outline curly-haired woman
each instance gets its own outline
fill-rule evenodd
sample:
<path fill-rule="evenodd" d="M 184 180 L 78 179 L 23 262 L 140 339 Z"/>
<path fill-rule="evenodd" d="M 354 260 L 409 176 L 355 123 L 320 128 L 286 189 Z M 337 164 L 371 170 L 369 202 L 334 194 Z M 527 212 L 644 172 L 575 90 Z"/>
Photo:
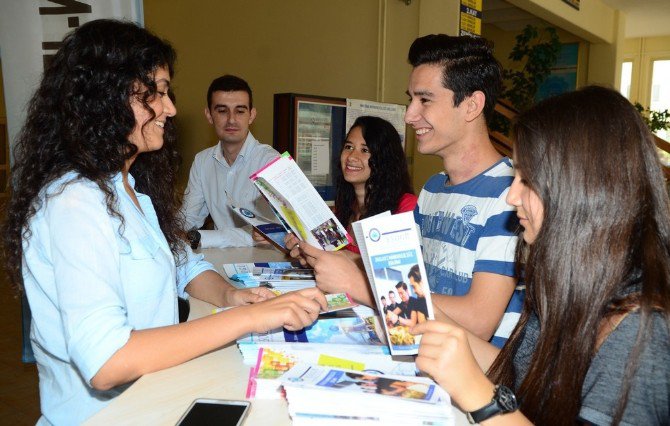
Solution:
<path fill-rule="evenodd" d="M 33 316 L 31 341 L 38 365 L 42 416 L 40 424 L 78 424 L 105 406 L 131 382 L 143 374 L 173 366 L 217 348 L 246 333 L 285 326 L 296 330 L 311 324 L 326 301 L 316 289 L 275 298 L 264 289 L 235 290 L 199 256 L 194 255 L 186 245 L 174 184 L 179 159 L 174 147 L 173 118 L 177 111 L 168 93 L 176 54 L 170 45 L 137 25 L 109 20 L 87 22 L 65 38 L 29 104 L 27 118 L 16 145 L 12 193 L 5 230 L 6 263 L 15 285 L 26 293 Z M 216 305 L 246 305 L 185 324 L 177 324 L 177 296 L 186 292 Z"/>

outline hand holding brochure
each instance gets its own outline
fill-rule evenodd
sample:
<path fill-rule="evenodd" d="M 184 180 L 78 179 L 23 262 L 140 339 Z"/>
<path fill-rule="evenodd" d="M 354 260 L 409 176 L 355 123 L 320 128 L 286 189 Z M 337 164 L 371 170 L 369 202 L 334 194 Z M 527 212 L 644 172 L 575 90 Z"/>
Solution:
<path fill-rule="evenodd" d="M 352 225 L 379 312 L 384 318 L 383 322 L 392 354 L 397 355 L 409 355 L 418 353 L 420 338 L 409 333 L 409 329 L 416 324 L 434 318 L 429 288 L 416 227 L 412 212 L 391 215 L 387 212 L 352 223 Z"/>
<path fill-rule="evenodd" d="M 259 190 L 269 202 L 273 209 L 290 228 L 289 231 L 294 233 L 302 240 L 322 249 L 331 251 L 338 250 L 347 245 L 351 238 L 298 166 L 288 153 L 284 153 L 256 172 L 250 177 Z"/>

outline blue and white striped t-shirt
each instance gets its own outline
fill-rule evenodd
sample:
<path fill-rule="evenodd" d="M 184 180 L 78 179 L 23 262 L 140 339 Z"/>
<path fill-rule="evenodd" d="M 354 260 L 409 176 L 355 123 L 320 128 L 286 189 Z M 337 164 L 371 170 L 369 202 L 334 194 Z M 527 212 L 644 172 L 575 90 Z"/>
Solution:
<path fill-rule="evenodd" d="M 517 240 L 516 231 L 518 223 L 514 208 L 506 203 L 505 199 L 514 176 L 511 160 L 507 156 L 479 175 L 459 185 L 447 186 L 448 176 L 443 172 L 432 176 L 421 191 L 414 213 L 416 222 L 420 229 L 427 276 L 431 291 L 438 294 L 462 296 L 469 292 L 474 272 L 486 272 L 509 276 L 514 276 L 514 257 Z M 517 323 L 522 307 L 524 293 L 523 286 L 517 286 L 501 323 L 490 342 L 501 348 Z"/>

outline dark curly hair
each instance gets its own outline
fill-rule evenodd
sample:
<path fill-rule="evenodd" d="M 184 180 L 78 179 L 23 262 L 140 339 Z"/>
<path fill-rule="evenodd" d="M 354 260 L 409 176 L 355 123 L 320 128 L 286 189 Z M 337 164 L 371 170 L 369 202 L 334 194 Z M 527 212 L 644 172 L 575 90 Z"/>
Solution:
<path fill-rule="evenodd" d="M 370 116 L 361 116 L 356 119 L 349 131 L 359 126 L 370 153 L 369 166 L 371 171 L 370 176 L 365 185 L 365 211 L 360 212 L 360 218 L 372 216 L 388 210 L 393 211 L 397 208 L 400 198 L 406 193 L 414 193 L 411 185 L 405 156 L 399 134 L 392 124 L 382 118 Z M 335 203 L 336 216 L 345 227 L 349 226 L 356 212 L 356 197 L 353 185 L 345 180 L 339 163 L 338 156 L 338 165 L 335 169 L 337 189 Z"/>
<path fill-rule="evenodd" d="M 30 236 L 29 221 L 41 207 L 40 190 L 68 172 L 76 172 L 80 178 L 95 182 L 105 196 L 107 212 L 124 223 L 110 179 L 123 169 L 126 161 L 137 153 L 137 148 L 127 140 L 135 126 L 135 117 L 130 103 L 131 97 L 139 100 L 146 110 L 156 117 L 148 103 L 158 94 L 153 75 L 158 68 L 164 67 L 173 75 L 176 53 L 169 43 L 133 23 L 111 20 L 97 20 L 85 24 L 66 36 L 61 47 L 45 70 L 41 83 L 29 103 L 26 120 L 15 145 L 11 195 L 8 207 L 8 216 L 4 227 L 5 259 L 10 279 L 18 289 L 22 289 L 21 267 L 23 254 L 22 241 Z M 180 159 L 174 147 L 176 130 L 169 117 L 166 123 L 163 149 L 137 156 L 129 171 L 135 179 L 137 190 L 151 197 L 162 230 L 177 260 L 183 249 L 181 220 L 178 213 L 179 203 L 174 184 Z"/>

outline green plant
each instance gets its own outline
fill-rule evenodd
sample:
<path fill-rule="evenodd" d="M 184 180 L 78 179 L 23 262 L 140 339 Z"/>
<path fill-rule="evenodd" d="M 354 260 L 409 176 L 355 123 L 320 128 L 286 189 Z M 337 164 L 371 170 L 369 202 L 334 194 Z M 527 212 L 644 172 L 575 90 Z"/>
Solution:
<path fill-rule="evenodd" d="M 500 97 L 509 101 L 518 111 L 525 111 L 535 103 L 535 97 L 540 86 L 549 75 L 560 54 L 561 44 L 555 28 L 549 27 L 541 29 L 528 24 L 516 37 L 516 43 L 508 57 L 514 65 L 511 69 L 503 69 L 504 88 Z M 508 134 L 509 129 L 509 122 L 497 113 L 491 125 L 492 129 Z"/>
<path fill-rule="evenodd" d="M 642 116 L 643 119 L 649 127 L 651 131 L 655 133 L 660 130 L 665 130 L 670 129 L 670 113 L 667 109 L 663 111 L 655 111 L 648 108 L 643 107 L 639 102 L 635 102 L 634 106 Z"/>

